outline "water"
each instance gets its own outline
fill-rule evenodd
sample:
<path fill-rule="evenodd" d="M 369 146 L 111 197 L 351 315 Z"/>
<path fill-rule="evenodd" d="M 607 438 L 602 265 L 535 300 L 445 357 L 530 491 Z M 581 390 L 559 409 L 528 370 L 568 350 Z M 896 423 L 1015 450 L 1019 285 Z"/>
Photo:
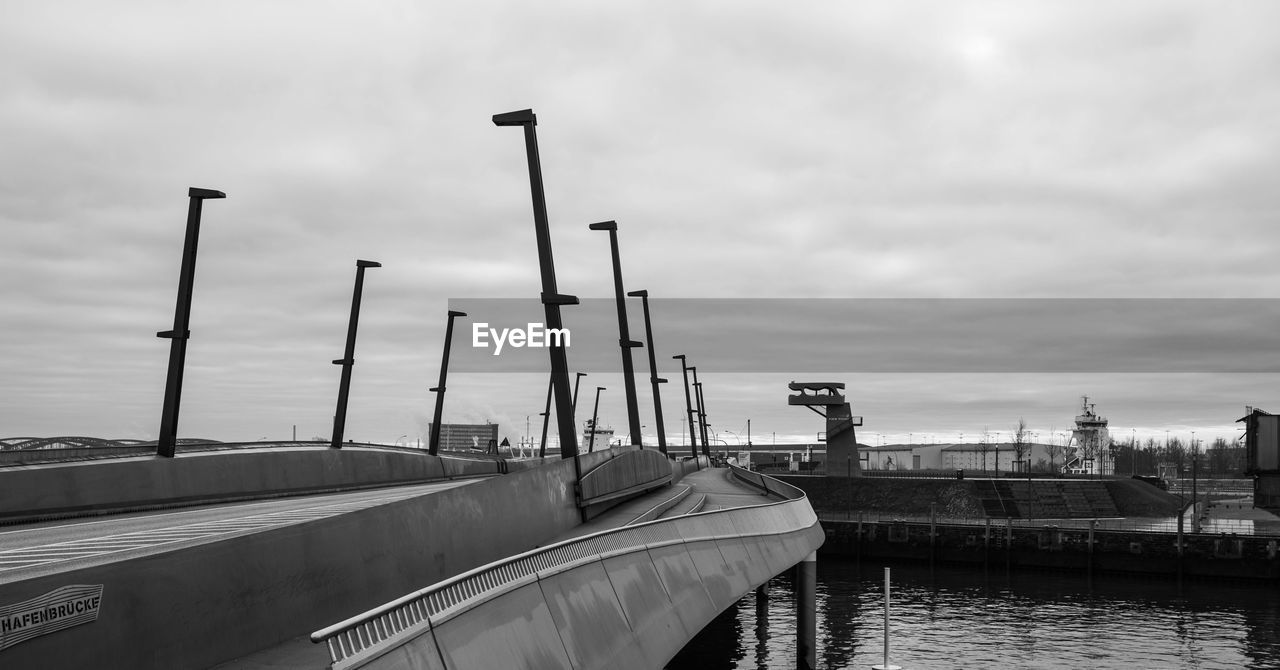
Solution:
<path fill-rule="evenodd" d="M 1280 668 L 1280 592 L 1275 585 L 1185 584 L 1180 588 L 1174 581 L 1109 576 L 1092 579 L 1051 573 L 1014 574 L 911 566 L 893 566 L 891 662 L 908 670 L 968 668 L 1023 668 L 1074 670 L 1080 668 L 1145 668 L 1198 669 Z M 771 582 L 766 619 L 757 618 L 755 595 L 742 599 L 701 632 L 667 667 L 671 670 L 773 669 L 795 668 L 795 606 L 790 579 L 781 576 Z M 818 665 L 821 669 L 868 668 L 883 661 L 883 566 L 830 560 L 819 562 L 817 591 Z"/>

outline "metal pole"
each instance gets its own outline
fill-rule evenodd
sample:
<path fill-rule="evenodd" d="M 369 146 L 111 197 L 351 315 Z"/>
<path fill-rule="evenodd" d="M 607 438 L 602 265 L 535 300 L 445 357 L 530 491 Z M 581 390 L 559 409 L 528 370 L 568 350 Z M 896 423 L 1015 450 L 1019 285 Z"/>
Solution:
<path fill-rule="evenodd" d="M 1192 463 L 1192 509 L 1193 513 L 1192 520 L 1192 527 L 1193 533 L 1199 533 L 1200 521 L 1200 515 L 1197 508 L 1198 500 L 1198 456 L 1193 438 L 1191 447 Z"/>
<path fill-rule="evenodd" d="M 574 389 L 572 397 L 571 407 L 571 411 L 573 414 L 573 421 L 576 427 L 576 403 L 578 395 L 578 391 L 581 378 L 588 375 L 588 373 L 578 372 L 577 371 L 574 385 Z"/>
<path fill-rule="evenodd" d="M 448 314 L 442 361 L 439 376 L 438 386 L 430 389 L 430 392 L 437 393 L 434 411 L 434 417 L 429 438 L 429 454 L 434 456 L 438 454 L 442 417 L 443 401 L 446 388 L 446 380 L 454 321 L 456 317 L 466 317 L 466 313 L 459 311 L 449 310 Z"/>
<path fill-rule="evenodd" d="M 549 380 L 545 411 L 542 413 L 544 421 L 539 452 L 539 458 L 544 458 L 548 432 L 549 420 L 551 405 L 553 390 L 553 385 Z"/>
<path fill-rule="evenodd" d="M 706 428 L 706 415 L 701 383 L 697 380 L 697 370 L 695 366 L 690 366 L 689 369 L 694 375 L 694 380 L 693 384 L 695 392 L 695 397 L 699 420 L 699 430 L 703 445 L 703 449 L 704 455 L 710 457 L 709 444 Z"/>
<path fill-rule="evenodd" d="M 640 297 L 642 301 L 648 354 L 650 370 L 650 380 L 652 387 L 655 406 L 655 419 L 658 435 L 659 449 L 663 454 L 667 454 L 667 448 L 660 395 L 659 385 L 668 381 L 657 376 L 656 359 L 650 315 L 647 290 L 630 291 L 627 295 L 633 297 Z"/>
<path fill-rule="evenodd" d="M 493 115 L 493 123 L 498 126 L 522 126 L 524 131 L 542 284 L 541 299 L 544 305 L 547 329 L 563 330 L 560 306 L 578 304 L 576 296 L 560 295 L 557 290 L 553 256 L 549 230 L 536 134 L 536 117 L 531 109 Z M 549 338 L 548 347 L 555 400 L 555 409 L 560 437 L 561 458 L 572 458 L 578 454 L 568 381 L 567 359 L 563 338 Z M 575 459 L 575 474 L 580 481 L 579 465 Z"/>
<path fill-rule="evenodd" d="M 163 401 L 161 423 L 157 443 L 157 455 L 172 458 L 176 453 L 177 430 L 185 359 L 186 343 L 190 335 L 189 325 L 195 266 L 203 199 L 225 199 L 225 194 L 220 191 L 190 187 L 189 192 L 189 206 L 176 303 L 173 330 L 157 332 L 157 337 L 171 340 L 170 356 Z"/>
<path fill-rule="evenodd" d="M 884 617 L 884 629 L 883 633 L 884 641 L 884 650 L 883 663 L 886 668 L 889 664 L 890 652 L 890 619 L 891 599 L 890 576 L 890 567 L 884 567 L 884 592 L 885 596 Z"/>
<path fill-rule="evenodd" d="M 331 443 L 331 448 L 341 448 L 344 433 L 351 374 L 354 361 L 354 350 L 365 269 L 381 267 L 381 263 L 365 260 L 356 260 L 357 270 L 347 337 L 343 358 L 331 362 L 342 366 L 340 385 Z"/>
<path fill-rule="evenodd" d="M 607 389 L 605 387 L 597 387 L 595 401 L 591 423 L 591 432 L 589 438 L 589 444 L 588 453 L 591 453 L 594 447 L 594 439 L 597 431 L 598 411 L 600 392 Z"/>
<path fill-rule="evenodd" d="M 616 303 L 619 325 L 619 344 L 621 352 L 625 395 L 631 444 L 642 447 L 641 428 L 638 413 L 638 406 L 631 349 L 644 345 L 630 339 L 617 238 L 617 225 L 615 220 L 589 224 L 589 230 L 603 230 L 609 232 Z"/>
<path fill-rule="evenodd" d="M 686 412 L 688 416 L 691 455 L 696 458 L 697 454 L 697 433 L 694 429 L 695 425 L 694 412 L 691 399 L 687 361 L 684 354 L 674 355 L 672 359 L 680 359 L 682 366 L 682 371 L 684 383 L 684 391 L 686 402 Z"/>
<path fill-rule="evenodd" d="M 810 554 L 797 565 L 796 577 L 797 643 L 797 667 L 809 670 L 817 668 L 816 655 L 816 552 Z"/>
<path fill-rule="evenodd" d="M 900 670 L 899 666 L 890 664 L 890 605 L 891 601 L 890 580 L 890 567 L 884 567 L 884 613 L 883 636 L 883 661 L 881 665 L 872 666 L 873 670 Z"/>

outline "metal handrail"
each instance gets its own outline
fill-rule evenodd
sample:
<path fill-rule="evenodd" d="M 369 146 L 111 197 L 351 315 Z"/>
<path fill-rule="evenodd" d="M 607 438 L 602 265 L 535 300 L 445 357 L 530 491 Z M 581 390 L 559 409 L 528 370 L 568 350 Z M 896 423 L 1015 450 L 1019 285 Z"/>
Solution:
<path fill-rule="evenodd" d="M 355 663 L 381 655 L 384 642 L 415 636 L 496 596 L 545 576 L 605 557 L 646 549 L 709 539 L 774 535 L 806 529 L 818 523 L 818 518 L 801 490 L 775 481 L 779 489 L 791 489 L 800 495 L 781 501 L 696 513 L 603 531 L 538 548 L 490 563 L 414 592 L 311 634 L 313 643 L 326 642 L 334 668 L 352 667 Z"/>
<path fill-rule="evenodd" d="M 1053 527 L 1065 530 L 1086 530 L 1093 521 L 1096 531 L 1118 531 L 1138 533 L 1167 534 L 1177 532 L 1177 518 L 1143 521 L 1130 518 L 1077 518 L 1073 519 L 956 517 L 939 516 L 932 519 L 936 525 L 962 527 L 984 526 L 988 523 L 1035 529 Z M 816 515 L 823 522 L 905 523 L 928 525 L 931 520 L 929 515 L 827 510 L 818 510 Z M 1280 538 L 1280 529 L 1274 532 L 1259 532 L 1250 520 L 1211 519 L 1202 522 L 1200 536 L 1218 536 L 1224 534 L 1240 534 L 1263 539 Z M 1185 535 L 1193 535 L 1187 523 Z"/>

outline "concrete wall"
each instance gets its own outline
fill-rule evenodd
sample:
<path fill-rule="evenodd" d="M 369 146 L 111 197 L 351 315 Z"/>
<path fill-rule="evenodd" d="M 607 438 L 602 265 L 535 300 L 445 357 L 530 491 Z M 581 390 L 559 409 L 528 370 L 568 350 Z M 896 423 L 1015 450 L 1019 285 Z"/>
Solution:
<path fill-rule="evenodd" d="M 654 486 L 671 482 L 674 463 L 655 449 L 624 451 L 588 470 L 584 467 L 581 485 L 583 500 L 589 503 L 613 496 L 632 488 Z"/>
<path fill-rule="evenodd" d="M 1178 552 L 1178 534 L 1119 530 L 1094 530 L 1091 548 L 1088 530 L 1051 527 L 1010 527 L 994 520 L 990 527 L 937 525 L 931 533 L 929 523 L 829 521 L 822 521 L 828 537 L 821 552 L 827 555 L 872 561 L 901 560 L 977 566 L 989 569 L 1050 569 L 1087 573 L 1094 571 L 1211 579 L 1280 581 L 1280 544 L 1274 538 L 1230 535 L 1184 534 L 1182 554 Z"/>
<path fill-rule="evenodd" d="M 374 668 L 382 670 L 546 667 L 613 670 L 661 668 L 716 616 L 758 585 L 803 559 L 823 543 L 823 532 L 806 500 L 795 500 L 762 510 L 738 509 L 677 517 L 547 549 L 537 557 L 519 557 L 466 578 L 463 583 L 443 585 L 400 602 L 401 612 L 428 610 L 429 619 L 415 618 L 406 630 L 394 625 L 391 639 L 334 665 L 338 668 Z M 790 496 L 803 494 L 777 481 L 760 483 Z M 392 609 L 379 615 L 398 621 L 405 620 Z M 521 562 L 530 560 L 538 569 L 530 571 Z"/>
<path fill-rule="evenodd" d="M 199 500 L 244 498 L 259 495 L 278 495 L 430 480 L 446 477 L 499 473 L 499 461 L 438 458 L 417 451 L 351 447 L 339 450 L 308 448 L 261 449 L 180 453 L 176 458 L 144 457 L 0 468 L 0 521 L 55 514 L 181 504 Z"/>
<path fill-rule="evenodd" d="M 0 668 L 68 667 L 119 668 L 204 668 L 310 632 L 409 592 L 503 557 L 525 551 L 581 523 L 573 496 L 573 462 L 556 460 L 537 468 L 485 480 L 426 496 L 278 529 L 137 559 L 0 584 L 0 606 L 24 601 L 69 584 L 104 584 L 99 620 L 25 642 L 0 652 Z M 583 457 L 583 466 L 589 468 L 616 454 L 605 451 Z"/>

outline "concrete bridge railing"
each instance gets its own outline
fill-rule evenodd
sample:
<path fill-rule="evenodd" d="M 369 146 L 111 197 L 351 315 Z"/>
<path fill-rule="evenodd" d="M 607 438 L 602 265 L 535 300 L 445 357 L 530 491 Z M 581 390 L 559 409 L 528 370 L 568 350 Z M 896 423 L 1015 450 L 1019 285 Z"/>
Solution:
<path fill-rule="evenodd" d="M 619 453 L 582 474 L 581 483 L 581 506 L 590 509 L 603 507 L 602 503 L 633 496 L 648 490 L 664 486 L 672 481 L 674 464 L 664 455 L 653 449 L 642 450 L 636 449 Z"/>
<path fill-rule="evenodd" d="M 500 560 L 423 589 L 312 634 L 312 641 L 326 643 L 334 668 L 408 668 L 435 669 L 543 667 L 606 668 L 659 668 L 719 613 L 753 589 L 806 558 L 822 544 L 823 533 L 803 491 L 781 482 L 747 473 L 743 477 L 788 498 L 782 501 L 662 519 L 576 538 Z"/>

